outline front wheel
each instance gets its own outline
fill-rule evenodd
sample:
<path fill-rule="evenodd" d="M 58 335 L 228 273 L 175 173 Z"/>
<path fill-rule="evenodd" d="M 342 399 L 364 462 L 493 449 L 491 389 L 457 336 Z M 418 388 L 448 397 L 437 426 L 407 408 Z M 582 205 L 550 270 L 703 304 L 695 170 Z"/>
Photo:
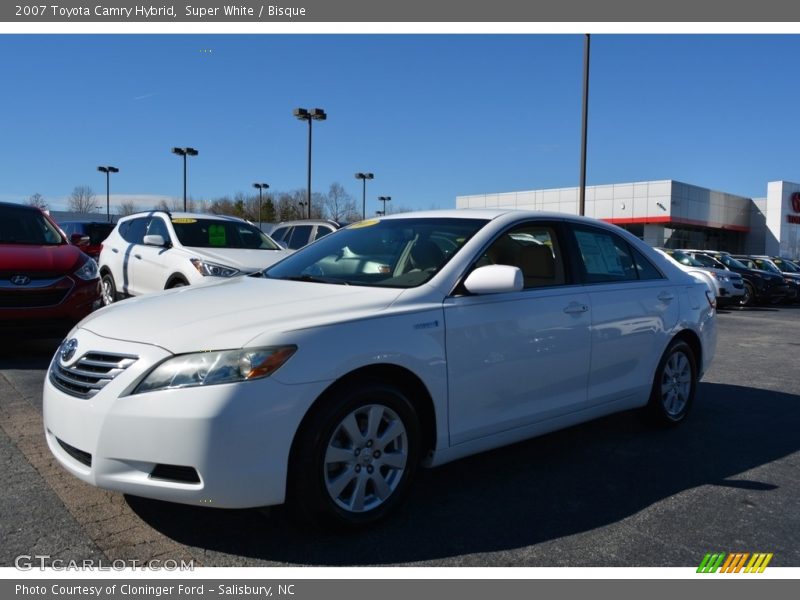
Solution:
<path fill-rule="evenodd" d="M 340 388 L 316 407 L 299 431 L 293 449 L 290 466 L 288 495 L 291 508 L 305 521 L 350 528 L 368 525 L 384 518 L 402 501 L 414 476 L 420 453 L 420 428 L 416 412 L 404 393 L 393 386 L 376 381 Z"/>
<path fill-rule="evenodd" d="M 750 283 L 745 282 L 744 287 L 745 293 L 739 297 L 738 302 L 739 306 L 744 307 L 750 306 L 754 303 L 755 295 L 753 287 Z"/>
<path fill-rule="evenodd" d="M 697 367 L 695 354 L 691 347 L 685 342 L 681 340 L 674 340 L 666 350 L 656 370 L 647 411 L 651 419 L 655 424 L 663 426 L 670 425 L 675 425 L 685 420 L 693 402 L 697 383 Z"/>

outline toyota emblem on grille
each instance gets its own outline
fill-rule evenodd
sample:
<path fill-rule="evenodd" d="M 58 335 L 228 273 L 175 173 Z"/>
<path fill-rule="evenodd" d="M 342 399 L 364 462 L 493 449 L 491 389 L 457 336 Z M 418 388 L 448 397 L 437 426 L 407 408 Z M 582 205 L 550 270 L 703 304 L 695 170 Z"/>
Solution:
<path fill-rule="evenodd" d="M 72 359 L 76 351 L 78 346 L 78 342 L 75 338 L 71 338 L 62 344 L 60 352 L 61 363 L 66 363 Z"/>
<path fill-rule="evenodd" d="M 31 281 L 30 277 L 23 275 L 15 275 L 10 278 L 10 280 L 13 284 L 21 286 L 29 284 Z"/>

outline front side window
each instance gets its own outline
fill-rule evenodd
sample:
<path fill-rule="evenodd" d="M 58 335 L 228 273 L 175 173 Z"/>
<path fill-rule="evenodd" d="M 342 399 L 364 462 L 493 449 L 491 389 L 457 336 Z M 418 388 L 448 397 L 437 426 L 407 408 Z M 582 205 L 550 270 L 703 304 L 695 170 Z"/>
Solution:
<path fill-rule="evenodd" d="M 518 267 L 522 273 L 525 288 L 560 285 L 565 283 L 564 263 L 555 232 L 551 227 L 542 224 L 531 223 L 517 226 L 502 235 L 492 243 L 475 265 L 477 267 L 493 264 L 502 264 Z"/>
<path fill-rule="evenodd" d="M 312 225 L 300 225 L 294 227 L 288 240 L 288 247 L 292 249 L 298 249 L 308 244 L 310 240 L 312 229 Z"/>
<path fill-rule="evenodd" d="M 487 221 L 469 218 L 405 218 L 364 221 L 338 231 L 302 249 L 265 271 L 265 277 L 270 278 L 335 284 L 409 288 L 423 284 L 433 277 Z"/>
<path fill-rule="evenodd" d="M 124 240 L 132 244 L 142 244 L 146 229 L 148 218 L 146 217 L 141 217 L 122 222 L 119 226 L 119 233 Z"/>
<path fill-rule="evenodd" d="M 161 218 L 157 217 L 152 217 L 147 227 L 146 235 L 159 235 L 163 238 L 165 242 L 169 242 L 171 238 L 170 237 L 167 227 L 165 223 Z"/>

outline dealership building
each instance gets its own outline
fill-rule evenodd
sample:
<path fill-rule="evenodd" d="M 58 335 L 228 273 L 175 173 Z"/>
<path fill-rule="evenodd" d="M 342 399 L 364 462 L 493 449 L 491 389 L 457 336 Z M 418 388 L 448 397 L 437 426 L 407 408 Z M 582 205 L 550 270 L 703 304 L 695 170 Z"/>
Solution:
<path fill-rule="evenodd" d="M 591 186 L 586 186 L 585 215 L 622 226 L 653 246 L 725 250 L 733 253 L 762 254 L 792 258 L 800 258 L 800 184 L 783 181 L 768 182 L 765 198 L 751 198 L 713 190 L 673 180 L 652 181 Z M 578 214 L 579 188 L 567 188 L 495 193 L 456 197 L 456 208 L 506 208 L 550 211 Z"/>

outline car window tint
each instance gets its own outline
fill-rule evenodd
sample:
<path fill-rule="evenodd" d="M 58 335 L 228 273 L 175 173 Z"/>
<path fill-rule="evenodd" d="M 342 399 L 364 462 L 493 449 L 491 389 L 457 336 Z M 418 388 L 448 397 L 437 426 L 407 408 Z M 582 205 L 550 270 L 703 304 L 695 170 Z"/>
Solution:
<path fill-rule="evenodd" d="M 170 241 L 170 236 L 166 225 L 162 219 L 158 217 L 152 217 L 147 227 L 146 235 L 160 235 L 165 241 Z"/>
<path fill-rule="evenodd" d="M 285 227 L 278 227 L 271 232 L 270 235 L 271 238 L 277 241 L 282 241 L 286 235 L 287 231 L 291 228 Z"/>
<path fill-rule="evenodd" d="M 332 230 L 327 227 L 320 225 L 316 228 L 315 238 L 314 236 L 315 240 L 319 239 L 332 232 Z"/>
<path fill-rule="evenodd" d="M 663 279 L 664 277 L 662 273 L 653 265 L 654 264 L 635 248 L 631 248 L 631 252 L 632 252 L 639 279 L 644 280 Z"/>
<path fill-rule="evenodd" d="M 622 238 L 608 231 L 592 228 L 575 226 L 573 230 L 586 283 L 616 282 L 638 280 L 639 278 L 636 266 L 628 244 Z"/>
<path fill-rule="evenodd" d="M 145 233 L 148 218 L 144 217 L 130 220 L 120 224 L 119 232 L 125 241 L 134 244 L 142 244 Z"/>
<path fill-rule="evenodd" d="M 550 227 L 540 224 L 532 223 L 518 226 L 503 234 L 492 243 L 475 266 L 483 266 L 493 264 L 502 264 L 518 267 L 522 273 L 525 288 L 560 285 L 565 283 L 564 263 L 554 230 Z"/>
<path fill-rule="evenodd" d="M 300 226 L 295 226 L 291 234 L 291 236 L 288 242 L 288 246 L 293 249 L 298 249 L 308 244 L 309 243 L 312 229 L 312 225 L 304 225 Z"/>

